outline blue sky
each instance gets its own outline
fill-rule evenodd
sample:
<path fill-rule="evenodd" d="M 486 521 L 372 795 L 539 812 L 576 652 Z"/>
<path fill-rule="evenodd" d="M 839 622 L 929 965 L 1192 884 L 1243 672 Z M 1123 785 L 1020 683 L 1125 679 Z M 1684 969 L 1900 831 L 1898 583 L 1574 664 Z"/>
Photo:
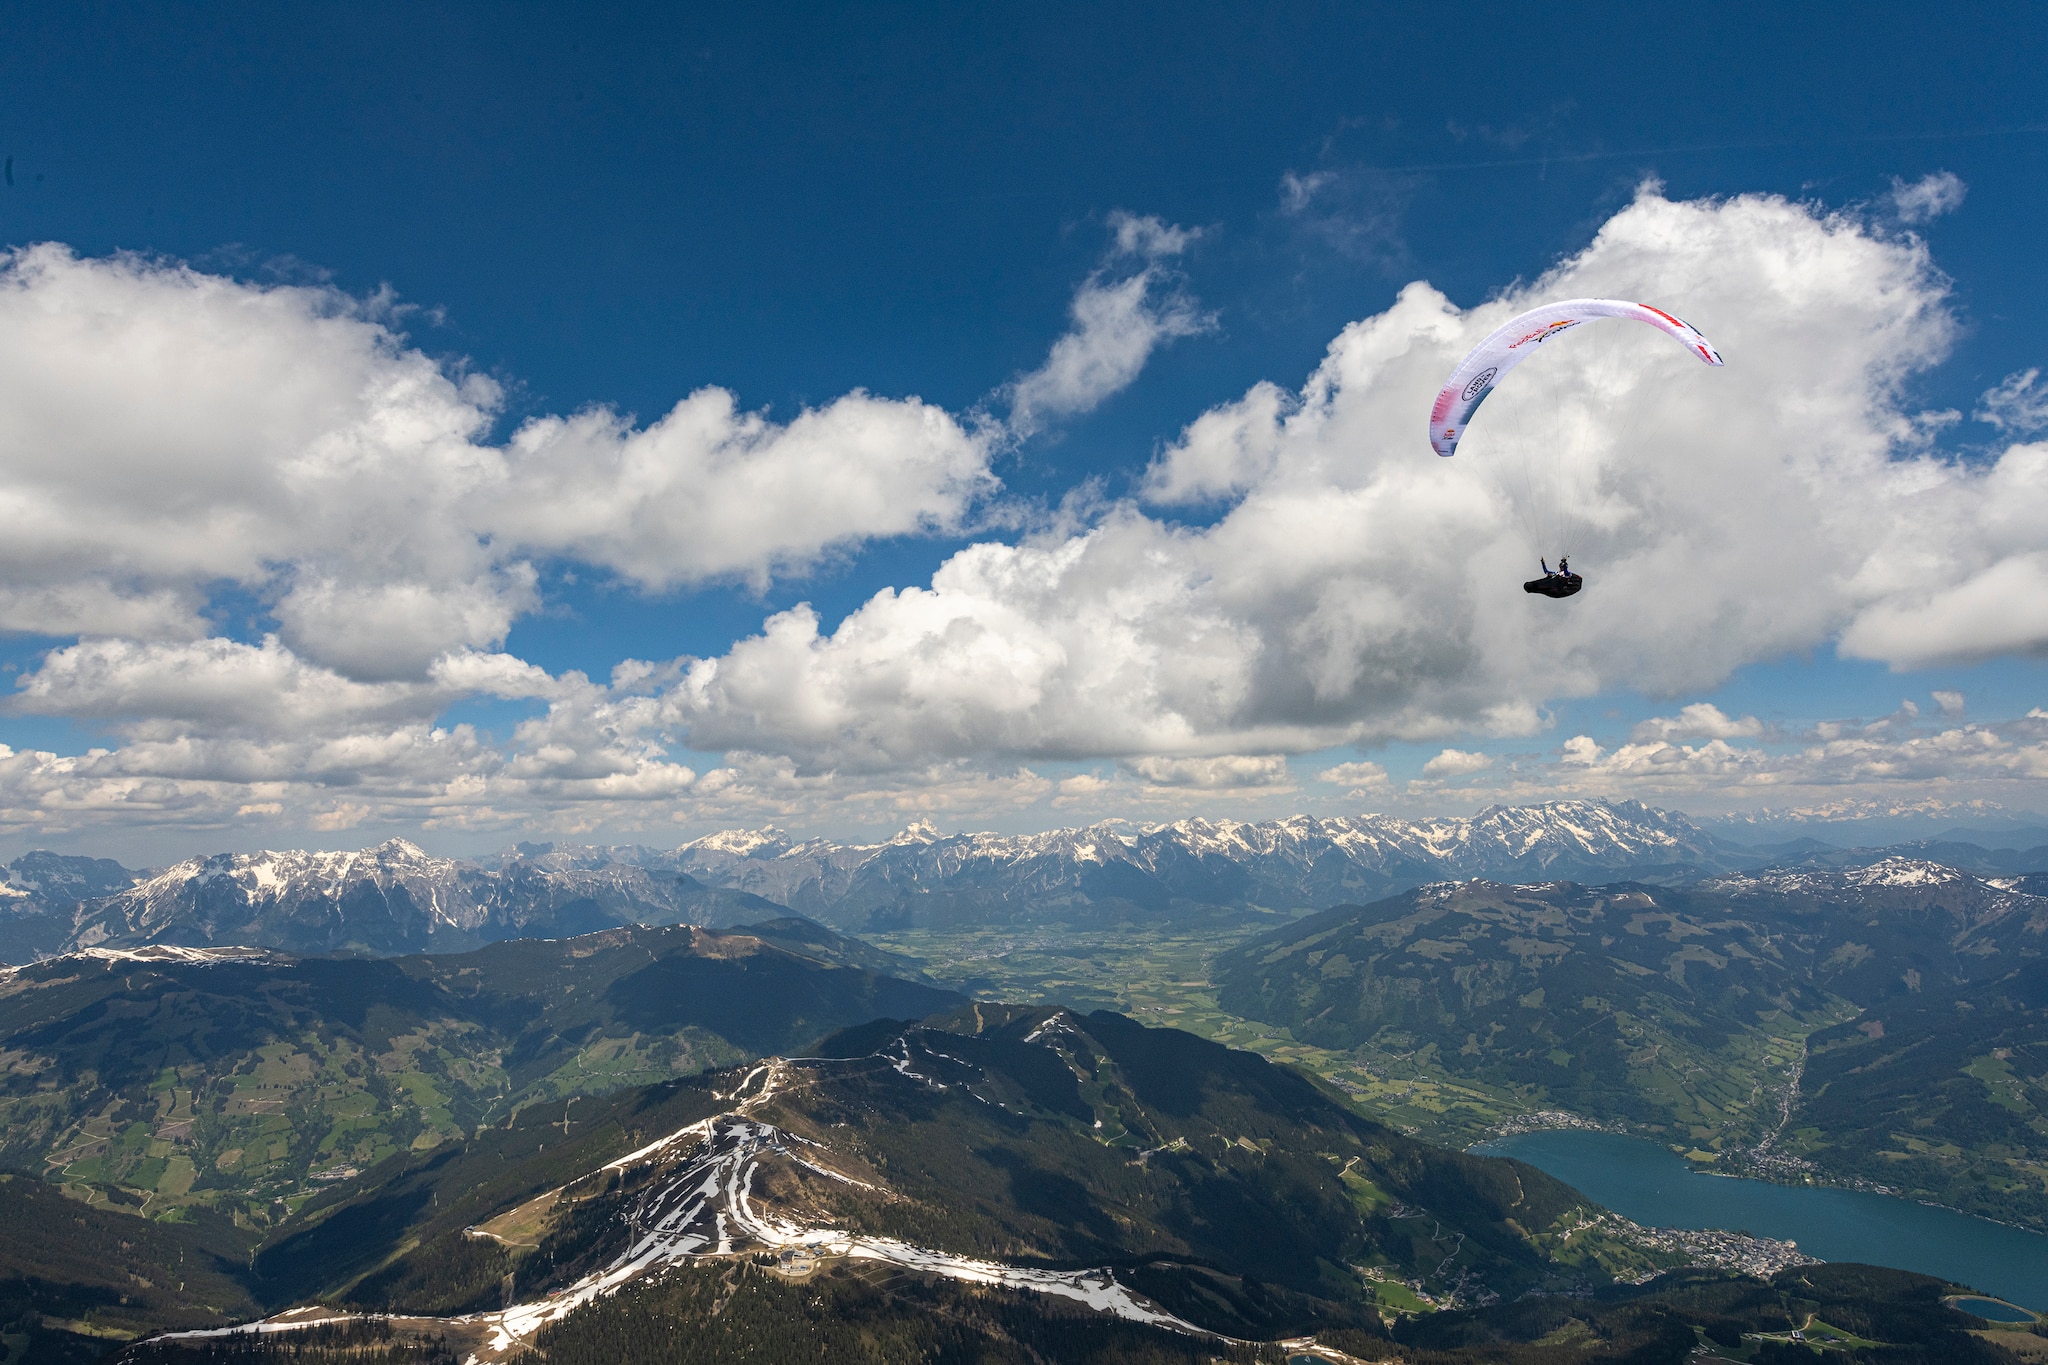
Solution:
<path fill-rule="evenodd" d="M 1347 325 L 1386 314 L 1411 280 L 1474 309 L 1581 254 L 1656 181 L 1662 201 L 1779 195 L 1817 224 L 1847 214 L 1892 246 L 1925 245 L 1917 287 L 1940 294 L 1950 333 L 1936 362 L 1871 358 L 1906 370 L 1891 406 L 1899 412 L 1954 410 L 1907 452 L 1989 465 L 2025 436 L 1973 418 L 1983 393 L 2042 363 L 2039 235 L 2048 216 L 2047 20 L 2036 6 L 20 6 L 0 59 L 0 244 L 64 243 L 81 263 L 137 252 L 257 292 L 281 285 L 326 287 L 448 376 L 484 375 L 497 392 L 467 440 L 496 445 L 597 404 L 645 425 L 708 384 L 779 424 L 861 390 L 894 403 L 914 395 L 970 432 L 1011 409 L 1007 387 L 1043 366 L 1090 279 L 1112 285 L 1147 271 L 1153 309 L 1184 305 L 1187 334 L 1166 336 L 1126 384 L 984 449 L 1000 493 L 961 494 L 910 536 L 881 519 L 751 568 L 728 555 L 708 568 L 640 573 L 566 532 L 485 574 L 509 623 L 448 638 L 552 677 L 576 669 L 601 682 L 621 660 L 719 659 L 767 617 L 809 602 L 827 636 L 875 592 L 924 586 L 965 545 L 1054 534 L 1055 509 L 1092 479 L 1097 502 L 1142 488 L 1186 426 L 1264 382 L 1297 391 Z M 572 704 L 537 682 L 356 701 L 381 724 L 477 731 L 479 751 L 438 776 L 424 768 L 295 767 L 265 736 L 130 685 L 112 700 L 66 704 L 114 665 L 51 672 L 45 657 L 85 639 L 189 650 L 198 626 L 18 610 L 0 650 L 19 676 L 44 671 L 42 698 L 0 718 L 0 739 L 18 752 L 121 754 L 117 772 L 42 764 L 2 801 L 0 842 L 144 848 L 314 840 L 355 843 L 389 830 L 454 845 L 501 842 L 517 832 L 658 840 L 766 818 L 824 833 L 883 828 L 931 812 L 944 825 L 1029 827 L 1107 814 L 1465 807 L 1542 793 L 1561 743 L 1585 733 L 1611 754 L 1635 726 L 1709 702 L 1732 743 L 1789 755 L 1818 723 L 1888 716 L 1912 698 L 1936 736 L 1937 690 L 1966 699 L 1952 721 L 2019 725 L 2046 704 L 2040 648 L 2023 630 L 1931 660 L 1893 642 L 1837 658 L 1834 640 L 1871 597 L 1731 659 L 1650 679 L 1622 664 L 1558 666 L 1578 680 L 1529 690 L 1522 722 L 1474 721 L 1485 700 L 1430 723 L 1196 734 L 1121 748 L 1076 730 L 879 756 L 791 740 L 758 719 L 643 722 L 626 740 L 551 737 L 515 727 Z M 2016 756 L 1995 778 L 1891 761 L 1802 779 L 1789 799 L 1734 778 L 1614 792 L 1701 810 L 1858 801 L 1990 800 L 2015 809 L 2040 802 L 2031 731 L 2002 732 Z M 285 573 L 204 569 L 205 560 L 122 592 L 174 592 L 205 622 L 202 636 L 255 648 L 282 629 L 295 653 L 340 673 L 334 686 L 401 687 L 426 665 L 322 653 L 313 636 L 348 629 L 346 602 L 296 627 Z M 624 743 L 609 759 L 563 759 L 554 786 L 492 789 L 521 755 Z M 1212 527 L 1232 512 L 1231 497 L 1147 508 L 1160 526 Z M 689 771 L 636 789 L 563 795 L 601 770 L 620 778 L 636 763 Z M 1956 178 L 1960 205 L 1902 212 L 1894 186 Z M 1119 222 L 1185 231 L 1172 247 L 1116 253 Z M 1493 760 L 1439 784 L 1408 787 L 1444 751 Z M 1192 769 L 1244 742 L 1284 762 Z M 704 784 L 767 754 L 792 775 Z M 1349 788 L 1317 774 L 1371 762 L 1386 776 Z M 139 378 L 132 402 L 179 403 Z M 1672 743 L 1706 744 L 1714 725 L 1672 732 Z M 18 582 L 51 575 L 48 562 L 14 563 Z M 1958 585 L 1998 565 L 1950 566 Z"/>

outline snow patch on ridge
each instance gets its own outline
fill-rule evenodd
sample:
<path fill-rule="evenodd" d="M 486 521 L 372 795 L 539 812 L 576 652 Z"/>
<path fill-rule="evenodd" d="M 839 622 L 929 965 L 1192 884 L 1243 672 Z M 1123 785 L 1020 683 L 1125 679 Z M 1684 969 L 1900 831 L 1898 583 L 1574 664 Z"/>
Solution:
<path fill-rule="evenodd" d="M 808 1223 L 762 1208 L 753 1187 L 762 1161 L 777 1157 L 833 1180 L 877 1188 L 820 1163 L 825 1151 L 817 1143 L 752 1117 L 750 1113 L 794 1083 L 800 1064 L 774 1057 L 752 1070 L 731 1093 L 742 1094 L 758 1080 L 759 1089 L 725 1113 L 684 1126 L 598 1168 L 595 1175 L 651 1166 L 672 1166 L 635 1196 L 621 1218 L 631 1236 L 625 1248 L 605 1267 L 537 1300 L 443 1320 L 482 1330 L 485 1345 L 467 1358 L 469 1365 L 509 1360 L 526 1349 L 541 1330 L 585 1306 L 670 1265 L 766 1250 L 802 1249 L 821 1257 L 877 1262 L 972 1283 L 1054 1295 L 1118 1317 L 1211 1340 L 1223 1339 L 1167 1312 L 1119 1283 L 1108 1268 L 1061 1271 L 1027 1268 L 923 1248 L 898 1240 Z M 243 1334 L 267 1334 L 382 1316 L 316 1314 L 300 1309 L 243 1326 L 165 1333 L 164 1339 L 214 1339 Z"/>

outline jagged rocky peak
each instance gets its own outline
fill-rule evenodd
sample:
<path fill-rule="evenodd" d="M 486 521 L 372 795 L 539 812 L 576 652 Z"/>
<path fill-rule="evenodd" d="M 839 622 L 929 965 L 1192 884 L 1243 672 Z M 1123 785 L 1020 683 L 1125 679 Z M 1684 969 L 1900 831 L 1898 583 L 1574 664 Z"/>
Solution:
<path fill-rule="evenodd" d="M 1583 800 L 1563 800 L 1525 807 L 1490 806 L 1468 821 L 1471 839 L 1494 837 L 1530 845 L 1543 840 L 1570 842 L 1586 849 L 1665 849 L 1708 848 L 1712 839 L 1682 814 L 1654 809 L 1633 801 L 1613 803 Z"/>
<path fill-rule="evenodd" d="M 589 845 L 554 842 L 520 841 L 510 848 L 469 860 L 476 867 L 491 871 L 501 871 L 522 866 L 536 867 L 559 872 L 591 871 L 609 868 L 673 867 L 674 852 L 655 849 L 640 845 Z"/>
<path fill-rule="evenodd" d="M 459 951 L 507 938 L 572 936 L 624 925 L 723 924 L 758 922 L 786 914 L 786 908 L 747 893 L 708 886 L 674 867 L 674 856 L 640 848 L 532 847 L 485 860 L 439 857 L 400 837 L 360 850 L 272 850 L 193 857 L 107 895 L 75 900 L 65 933 L 0 944 L 14 959 L 101 946 L 249 944 L 301 953 Z"/>
<path fill-rule="evenodd" d="M 112 859 L 61 854 L 43 849 L 23 854 L 7 865 L 0 877 L 0 896 L 35 898 L 53 903 L 70 902 L 106 895 L 126 888 L 137 882 L 138 874 Z"/>
<path fill-rule="evenodd" d="M 716 832 L 684 844 L 679 851 L 744 858 L 777 856 L 791 847 L 791 839 L 773 824 L 756 830 L 729 830 Z"/>
<path fill-rule="evenodd" d="M 1611 881 L 1632 876 L 1678 880 L 1740 867 L 1685 817 L 1631 803 L 1571 800 L 1422 820 L 1375 814 L 1332 818 L 1302 815 L 1258 823 L 1196 817 L 1148 827 L 1115 820 L 1030 834 L 945 834 L 928 818 L 870 845 L 796 839 L 774 826 L 714 833 L 669 849 L 528 842 L 476 860 L 439 857 L 402 838 L 356 851 L 270 851 L 192 858 L 134 883 L 113 863 L 93 874 L 117 881 L 116 889 L 63 903 L 78 914 L 62 943 L 39 930 L 32 952 L 96 945 L 253 943 L 300 952 L 453 950 L 509 937 L 559 937 L 624 924 L 753 924 L 794 910 L 845 928 L 899 926 L 942 913 L 951 922 L 1180 914 L 1192 907 L 1236 913 L 1301 910 L 1372 901 L 1425 883 L 1483 878 L 1500 882 Z M 33 903 L 17 895 L 1 903 L 20 921 Z M 28 860 L 17 860 L 10 886 L 29 880 Z"/>
<path fill-rule="evenodd" d="M 1379 814 L 1324 818 L 1304 814 L 1260 822 L 1192 817 L 1140 829 L 1118 819 L 1021 835 L 973 833 L 946 836 L 926 817 L 881 843 L 841 844 L 820 838 L 796 845 L 779 829 L 721 831 L 681 845 L 678 855 L 705 857 L 713 855 L 752 859 L 781 857 L 794 850 L 881 855 L 892 849 L 924 847 L 939 843 L 966 843 L 993 857 L 1032 851 L 1173 844 L 1184 848 L 1223 851 L 1259 851 L 1296 843 L 1331 841 L 1362 833 L 1443 848 L 1507 842 L 1526 844 L 1548 838 L 1590 849 L 1710 849 L 1715 841 L 1685 816 L 1636 803 L 1573 799 L 1526 806 L 1490 806 L 1471 817 L 1408 818 Z"/>
<path fill-rule="evenodd" d="M 192 858 L 168 868 L 134 887 L 134 893 L 147 896 L 164 894 L 195 882 L 230 880 L 257 898 L 289 897 L 364 879 L 398 878 L 406 881 L 454 876 L 459 866 L 456 860 L 435 857 L 404 838 L 393 838 L 363 850 L 265 850 L 248 853 L 220 853 Z"/>

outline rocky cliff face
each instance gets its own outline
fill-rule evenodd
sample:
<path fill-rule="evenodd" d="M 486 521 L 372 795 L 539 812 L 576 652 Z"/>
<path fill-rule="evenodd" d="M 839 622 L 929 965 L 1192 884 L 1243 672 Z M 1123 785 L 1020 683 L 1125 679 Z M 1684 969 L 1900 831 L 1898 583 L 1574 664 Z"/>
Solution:
<path fill-rule="evenodd" d="M 25 962 L 60 951 L 68 944 L 81 903 L 123 891 L 136 883 L 137 874 L 113 860 L 36 851 L 24 854 L 0 870 L 0 963 Z"/>

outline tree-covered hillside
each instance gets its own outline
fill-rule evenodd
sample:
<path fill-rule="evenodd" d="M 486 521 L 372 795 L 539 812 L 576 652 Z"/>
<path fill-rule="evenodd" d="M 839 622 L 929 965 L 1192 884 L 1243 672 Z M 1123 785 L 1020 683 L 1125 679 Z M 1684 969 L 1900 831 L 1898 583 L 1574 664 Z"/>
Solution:
<path fill-rule="evenodd" d="M 2039 964 L 2048 945 L 2048 900 L 2015 883 L 1991 882 L 1936 865 L 1894 858 L 1847 871 L 1796 870 L 1719 878 L 1691 887 L 1443 884 L 1367 906 L 1327 910 L 1224 953 L 1213 968 L 1220 1004 L 1234 1013 L 1289 1028 L 1302 1042 L 1353 1052 L 1363 1066 L 1455 1076 L 1517 1094 L 1528 1109 L 1555 1109 L 1656 1134 L 1724 1167 L 1793 1175 L 1813 1169 L 2048 1228 L 2048 1056 L 2036 1056 L 2042 1033 Z"/>
<path fill-rule="evenodd" d="M 711 1185 L 745 1186 L 750 1217 L 828 1228 L 950 1257 L 1055 1269 L 1114 1267 L 1118 1280 L 1179 1316 L 1237 1336 L 1264 1338 L 1334 1324 L 1377 1324 L 1383 1285 L 1412 1286 L 1445 1302 L 1605 1283 L 1612 1268 L 1640 1274 L 1661 1262 L 1607 1235 L 1581 1197 L 1521 1163 L 1462 1155 L 1387 1131 L 1297 1073 L 1170 1029 L 1148 1029 L 1120 1016 L 980 1004 L 916 1025 L 883 1022 L 844 1033 L 811 1058 L 780 1065 L 771 1088 L 745 1101 L 742 1132 L 761 1152 Z M 657 1126 L 621 1116 L 602 1142 L 579 1129 L 573 1145 L 528 1153 L 497 1166 L 484 1154 L 512 1140 L 494 1130 L 429 1161 L 415 1158 L 357 1180 L 280 1230 L 255 1261 L 274 1293 L 315 1294 L 368 1311 L 446 1313 L 546 1295 L 622 1256 L 665 1196 L 653 1192 L 705 1139 L 604 1172 L 612 1147 Z M 727 1073 L 648 1100 L 666 1112 L 698 1116 L 708 1094 L 737 1095 L 765 1082 Z M 715 1240 L 744 1253 L 746 1238 L 726 1219 Z M 492 1197 L 479 1198 L 463 1170 L 490 1173 Z M 563 1173 L 579 1158 L 590 1173 L 579 1183 Z M 520 1174 L 541 1161 L 552 1174 L 545 1181 Z M 701 1178 L 683 1171 L 676 1199 Z"/>
<path fill-rule="evenodd" d="M 2048 973 L 2048 963 L 2030 963 L 2000 980 L 1896 997 L 1874 1006 L 1855 1020 L 1815 1033 L 1785 1150 L 1832 1170 L 1993 1218 L 2048 1227 Z"/>
<path fill-rule="evenodd" d="M 391 959 L 295 958 L 263 953 L 149 951 L 74 955 L 0 973 L 0 1165 L 58 1181 L 94 1202 L 157 1216 L 179 1208 L 208 1209 L 254 1227 L 278 1222 L 315 1190 L 400 1153 L 456 1140 L 524 1105 L 615 1090 L 800 1047 L 833 1030 L 877 1016 L 919 1016 L 958 1000 L 951 992 L 879 971 L 887 956 L 802 921 L 781 920 L 744 933 L 691 928 L 613 930 L 576 939 L 507 941 L 470 954 Z"/>

